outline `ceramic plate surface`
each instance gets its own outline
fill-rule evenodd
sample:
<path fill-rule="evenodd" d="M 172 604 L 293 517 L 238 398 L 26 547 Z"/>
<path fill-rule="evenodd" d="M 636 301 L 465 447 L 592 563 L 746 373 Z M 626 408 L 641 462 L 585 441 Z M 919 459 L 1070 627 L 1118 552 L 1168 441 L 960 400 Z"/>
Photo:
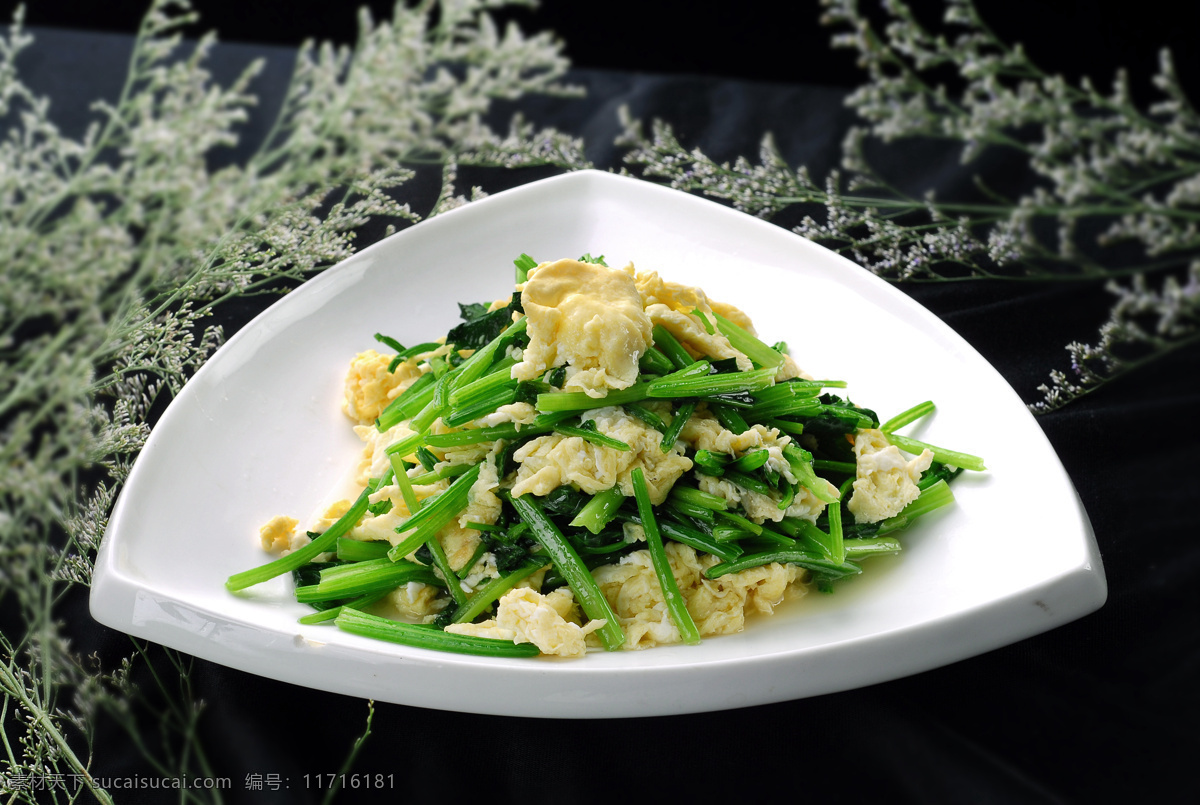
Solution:
<path fill-rule="evenodd" d="M 675 714 L 757 705 L 858 687 L 937 667 L 1039 633 L 1093 611 L 1106 600 L 1106 582 L 1090 525 L 1067 475 L 1036 422 L 1001 376 L 948 326 L 896 289 L 835 254 L 780 228 L 699 198 L 629 178 L 587 171 L 524 185 L 429 220 L 374 245 L 287 295 L 235 335 L 189 382 L 154 429 L 117 503 L 98 558 L 91 596 L 92 615 L 103 624 L 231 667 L 301 685 L 407 705 L 490 714 L 548 717 L 618 717 Z M 841 583 L 835 595 L 812 594 L 730 636 L 643 651 L 593 652 L 578 660 L 481 658 L 412 649 L 296 622 L 311 609 L 292 600 L 289 577 L 231 594 L 222 586 L 228 576 L 268 561 L 257 539 L 259 525 L 284 512 L 305 522 L 360 455 L 361 445 L 339 407 L 344 370 L 355 353 L 376 346 L 375 331 L 415 344 L 445 333 L 458 319 L 457 302 L 489 301 L 511 293 L 513 259 L 523 251 L 542 261 L 590 253 L 695 286 L 748 312 L 765 341 L 786 340 L 798 364 L 817 378 L 846 380 L 851 399 L 885 418 L 929 398 L 939 407 L 927 421 L 901 432 L 986 458 L 988 472 L 963 474 L 953 485 L 958 503 L 929 516 L 903 534 L 902 555 L 866 560 L 863 575 Z"/>

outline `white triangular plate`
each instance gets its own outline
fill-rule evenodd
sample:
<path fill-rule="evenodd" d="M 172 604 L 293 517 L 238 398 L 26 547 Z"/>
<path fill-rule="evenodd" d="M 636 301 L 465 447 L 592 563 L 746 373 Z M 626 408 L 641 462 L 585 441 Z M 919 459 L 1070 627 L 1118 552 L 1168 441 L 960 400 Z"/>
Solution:
<path fill-rule="evenodd" d="M 1073 486 L 1038 424 L 1003 378 L 955 332 L 901 292 L 822 246 L 715 203 L 646 182 L 585 170 L 499 193 L 402 231 L 328 270 L 274 304 L 228 341 L 189 382 L 154 429 L 116 505 L 98 559 L 91 594 L 91 613 L 103 624 L 230 667 L 301 685 L 407 705 L 490 714 L 549 717 L 619 717 L 676 714 L 757 705 L 858 687 L 930 669 L 1037 634 L 1096 610 L 1106 599 L 1106 581 L 1092 531 Z M 235 595 L 222 586 L 229 575 L 266 562 L 256 529 L 273 515 L 309 516 L 358 457 L 361 448 L 340 408 L 341 383 L 350 357 L 374 345 L 375 331 L 416 343 L 444 333 L 457 321 L 457 302 L 490 301 L 512 292 L 512 260 L 523 251 L 542 261 L 588 253 L 697 286 L 749 313 L 766 341 L 786 340 L 798 364 L 816 377 L 846 380 L 850 398 L 886 418 L 923 400 L 934 400 L 939 410 L 910 435 L 986 458 L 988 472 L 963 475 L 953 485 L 958 502 L 904 532 L 902 555 L 866 561 L 865 572 L 828 595 L 812 594 L 734 635 L 706 639 L 701 645 L 589 654 L 578 660 L 503 660 L 416 650 L 296 622 L 309 608 L 292 600 L 290 579 L 281 578 Z"/>

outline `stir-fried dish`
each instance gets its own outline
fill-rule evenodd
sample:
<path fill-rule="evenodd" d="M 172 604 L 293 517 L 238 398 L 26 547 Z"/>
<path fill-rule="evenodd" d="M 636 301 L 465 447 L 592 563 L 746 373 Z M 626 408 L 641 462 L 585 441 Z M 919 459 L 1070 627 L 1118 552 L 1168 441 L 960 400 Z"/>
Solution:
<path fill-rule="evenodd" d="M 358 497 L 338 501 L 303 526 L 288 514 L 274 518 L 259 530 L 263 548 L 280 558 L 228 579 L 233 591 L 291 572 L 297 600 L 314 608 L 300 623 L 332 625 L 352 633 L 422 647 L 499 656 L 583 656 L 589 648 L 638 649 L 739 632 L 750 615 L 768 615 L 789 598 L 833 590 L 839 579 L 860 573 L 866 558 L 902 551 L 899 533 L 920 516 L 953 502 L 948 483 L 965 469 L 983 470 L 981 459 L 902 436 L 894 431 L 935 410 L 924 402 L 882 423 L 874 411 L 850 401 L 844 381 L 813 378 L 797 365 L 785 344 L 761 341 L 748 315 L 693 288 L 589 256 L 540 263 L 521 255 L 514 294 L 490 304 L 460 304 L 462 321 L 442 337 L 407 347 L 385 335 L 375 335 L 386 351 L 366 350 L 353 358 L 346 376 L 343 407 L 365 447 L 354 474 Z"/>

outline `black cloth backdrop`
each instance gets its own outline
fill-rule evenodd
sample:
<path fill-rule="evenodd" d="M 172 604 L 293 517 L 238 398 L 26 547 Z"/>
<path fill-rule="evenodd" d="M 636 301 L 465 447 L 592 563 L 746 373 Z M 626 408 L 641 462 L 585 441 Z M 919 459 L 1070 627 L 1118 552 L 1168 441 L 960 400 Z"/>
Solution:
<path fill-rule="evenodd" d="M 668 795 L 672 801 L 809 797 L 829 802 L 996 803 L 1171 801 L 1197 788 L 1192 777 L 1200 644 L 1196 627 L 1200 566 L 1193 503 L 1200 475 L 1195 466 L 1198 351 L 1192 347 L 1039 421 L 1070 473 L 1094 526 L 1110 583 L 1108 603 L 1092 615 L 1039 636 L 936 670 L 858 690 L 735 711 L 627 720 L 549 720 L 471 715 L 381 704 L 354 771 L 396 774 L 398 791 L 380 793 L 413 801 L 606 802 L 615 796 L 641 802 Z M 835 165 L 842 133 L 852 118 L 836 88 L 588 69 L 570 75 L 589 90 L 586 100 L 530 100 L 517 106 L 535 121 L 583 135 L 599 168 L 619 168 L 616 108 L 627 103 L 635 116 L 671 121 L 683 139 L 721 160 L 754 153 L 763 131 L 773 131 L 786 158 L 821 175 Z M 200 727 L 216 773 L 234 779 L 229 802 L 317 802 L 321 793 L 296 787 L 305 773 L 334 773 L 363 724 L 366 704 L 339 695 L 296 687 L 196 660 L 193 685 L 207 706 Z M 965 336 L 1028 401 L 1051 366 L 1065 366 L 1065 342 L 1091 338 L 1110 301 L 1103 289 L 974 282 L 901 287 Z M 87 102 L 117 93 L 130 44 L 127 36 L 44 29 L 21 65 L 31 86 L 54 97 L 54 116 L 67 133 L 80 133 L 88 118 Z M 213 57 L 217 80 L 227 80 L 253 56 L 267 55 L 268 67 L 255 86 L 262 100 L 240 148 L 251 148 L 276 108 L 293 58 L 284 47 L 222 45 Z M 77 648 L 114 659 L 130 651 L 127 637 L 92 623 L 81 595 L 64 610 Z M 151 773 L 119 730 L 103 726 L 95 770 L 100 774 Z M 465 171 L 463 179 L 494 192 L 553 173 L 538 171 Z M 941 164 L 912 160 L 906 178 L 949 191 L 955 154 Z M 437 194 L 437 175 L 423 174 L 403 192 L 418 210 Z M 243 791 L 248 774 L 278 774 L 294 783 L 288 791 Z M 245 302 L 221 311 L 229 333 L 267 302 Z M 160 801 L 144 790 L 117 802 Z"/>

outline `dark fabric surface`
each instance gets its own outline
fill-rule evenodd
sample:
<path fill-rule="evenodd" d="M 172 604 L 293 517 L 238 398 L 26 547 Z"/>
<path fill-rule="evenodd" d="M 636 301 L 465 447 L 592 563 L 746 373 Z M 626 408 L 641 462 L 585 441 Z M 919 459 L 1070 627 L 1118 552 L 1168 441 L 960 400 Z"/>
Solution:
<path fill-rule="evenodd" d="M 1200 476 L 1195 464 L 1200 352 L 1193 347 L 1039 421 L 1073 480 L 1092 521 L 1107 572 L 1110 599 L 1100 611 L 1047 633 L 940 669 L 854 691 L 734 711 L 630 720 L 545 720 L 482 716 L 377 704 L 373 732 L 355 763 L 358 773 L 395 773 L 400 796 L 413 801 L 578 802 L 751 799 L 781 796 L 837 802 L 992 803 L 1179 801 L 1183 791 L 1197 792 L 1189 764 L 1197 749 L 1200 557 L 1193 512 Z M 598 167 L 619 168 L 616 109 L 624 103 L 642 120 L 659 117 L 673 124 L 682 140 L 720 159 L 754 155 L 763 132 L 772 130 L 785 157 L 821 175 L 835 164 L 842 134 L 851 120 L 838 89 L 584 71 L 572 77 L 588 89 L 587 100 L 534 100 L 519 105 L 533 120 L 585 136 Z M 302 789 L 304 774 L 336 772 L 366 716 L 366 703 L 331 693 L 302 689 L 197 660 L 193 682 L 207 709 L 199 724 L 217 774 L 233 778 L 232 802 L 317 802 L 321 792 Z M 1063 343 L 1092 338 L 1110 299 L 1102 289 L 1027 284 L 961 283 L 902 287 L 972 342 L 1027 401 L 1052 366 L 1066 366 Z M 82 131 L 89 101 L 118 90 L 128 39 L 45 30 L 23 66 L 32 86 L 55 96 L 55 115 L 68 133 Z M 277 104 L 291 62 L 288 51 L 238 46 L 217 50 L 217 77 L 227 77 L 253 55 L 268 53 L 268 69 L 256 86 L 264 101 L 244 139 L 248 149 Z M 65 611 L 82 644 L 113 658 L 130 652 L 127 637 L 91 623 L 82 599 Z M 141 768 L 139 754 L 109 725 L 97 750 L 97 771 L 111 775 Z M 546 170 L 463 172 L 491 193 L 546 175 Z M 909 180 L 949 188 L 953 154 L 942 165 L 909 167 Z M 278 774 L 293 781 L 289 791 L 243 791 L 247 774 Z M 408 191 L 418 209 L 436 194 L 436 177 L 423 174 Z M 223 313 L 231 330 L 259 308 L 234 306 Z M 158 800 L 146 793 L 117 802 Z"/>

